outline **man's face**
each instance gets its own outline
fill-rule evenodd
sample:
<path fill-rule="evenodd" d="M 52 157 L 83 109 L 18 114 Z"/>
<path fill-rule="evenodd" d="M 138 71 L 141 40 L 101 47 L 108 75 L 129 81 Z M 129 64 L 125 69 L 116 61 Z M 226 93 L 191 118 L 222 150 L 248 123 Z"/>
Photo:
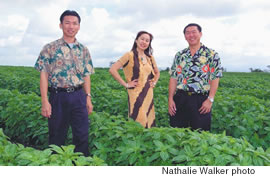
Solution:
<path fill-rule="evenodd" d="M 200 39 L 202 35 L 201 31 L 200 33 L 197 27 L 195 26 L 191 26 L 187 28 L 186 29 L 185 34 L 185 38 L 191 47 L 192 46 L 200 44 Z"/>
<path fill-rule="evenodd" d="M 75 16 L 65 16 L 62 23 L 61 22 L 60 27 L 63 31 L 64 38 L 65 37 L 72 38 L 76 38 L 75 37 L 80 28 L 80 24 L 78 18 Z"/>

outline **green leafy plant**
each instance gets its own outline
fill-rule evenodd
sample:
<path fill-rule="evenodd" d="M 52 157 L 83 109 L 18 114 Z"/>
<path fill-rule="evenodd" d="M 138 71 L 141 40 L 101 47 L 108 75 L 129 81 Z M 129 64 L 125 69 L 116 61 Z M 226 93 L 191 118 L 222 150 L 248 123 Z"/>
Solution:
<path fill-rule="evenodd" d="M 0 160 L 0 165 L 5 166 L 18 166 L 16 165 L 25 166 L 43 166 L 47 165 L 64 166 L 105 166 L 106 164 L 105 162 L 96 156 L 92 157 L 85 157 L 80 153 L 74 153 L 74 145 L 64 146 L 59 147 L 51 144 L 50 148 L 41 151 L 30 147 L 25 147 L 20 144 L 15 144 L 10 142 L 8 137 L 4 134 L 2 129 L 0 127 L 0 153 L 1 151 Z"/>
<path fill-rule="evenodd" d="M 220 84 L 213 107 L 212 133 L 192 131 L 188 129 L 175 129 L 169 127 L 168 107 L 167 103 L 169 74 L 162 70 L 160 79 L 154 90 L 154 98 L 157 128 L 145 129 L 140 125 L 127 117 L 128 107 L 126 90 L 111 77 L 107 69 L 96 68 L 96 74 L 91 75 L 92 87 L 92 99 L 95 112 L 90 116 L 91 124 L 89 134 L 89 147 L 92 158 L 84 157 L 77 153 L 72 153 L 73 147 L 68 145 L 71 144 L 71 133 L 68 134 L 67 146 L 47 148 L 48 129 L 46 119 L 40 115 L 39 74 L 33 67 L 18 67 L 0 66 L 0 126 L 11 140 L 22 144 L 14 144 L 5 139 L 0 141 L 1 147 L 0 165 L 86 165 L 93 162 L 97 165 L 102 165 L 103 160 L 109 165 L 269 165 L 270 139 L 270 78 L 268 73 L 224 73 L 224 77 L 220 80 Z M 30 146 L 45 150 L 41 151 L 24 146 Z M 37 157 L 42 154 L 42 158 Z M 121 76 L 124 72 L 120 71 Z M 12 155 L 12 151 L 16 156 Z"/>

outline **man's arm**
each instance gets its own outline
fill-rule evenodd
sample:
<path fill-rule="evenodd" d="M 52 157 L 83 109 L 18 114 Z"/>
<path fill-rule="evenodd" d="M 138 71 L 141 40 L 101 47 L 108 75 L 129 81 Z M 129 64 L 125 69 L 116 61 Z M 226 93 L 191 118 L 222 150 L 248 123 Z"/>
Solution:
<path fill-rule="evenodd" d="M 42 107 L 41 112 L 42 110 L 41 114 L 45 117 L 50 118 L 51 114 L 51 106 L 48 100 L 48 95 L 47 97 L 48 91 L 48 73 L 43 71 L 41 71 L 40 74 L 40 87 L 41 99 Z"/>
<path fill-rule="evenodd" d="M 93 106 L 91 100 L 91 83 L 90 76 L 86 76 L 85 78 L 84 76 L 84 85 L 83 85 L 85 93 L 88 95 L 87 98 L 87 106 L 88 114 L 91 114 L 93 110 Z"/>
<path fill-rule="evenodd" d="M 177 80 L 173 78 L 170 78 L 169 87 L 168 103 L 168 110 L 170 115 L 173 116 L 175 115 L 176 111 L 176 107 L 175 103 L 173 99 L 173 97 L 175 93 L 177 84 Z"/>
<path fill-rule="evenodd" d="M 219 78 L 216 79 L 211 81 L 210 84 L 210 88 L 209 97 L 214 99 L 216 93 L 218 88 L 219 82 Z"/>
<path fill-rule="evenodd" d="M 202 106 L 199 110 L 201 114 L 209 113 L 211 111 L 212 105 L 213 103 L 208 99 L 210 98 L 213 99 L 214 99 L 216 93 L 218 88 L 219 82 L 219 78 L 218 78 L 214 80 L 211 80 L 210 83 L 210 88 L 209 97 L 203 102 Z"/>

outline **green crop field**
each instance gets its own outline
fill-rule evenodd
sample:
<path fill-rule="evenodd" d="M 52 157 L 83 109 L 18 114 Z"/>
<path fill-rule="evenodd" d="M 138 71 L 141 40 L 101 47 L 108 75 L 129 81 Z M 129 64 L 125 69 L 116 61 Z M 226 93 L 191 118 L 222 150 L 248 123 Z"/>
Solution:
<path fill-rule="evenodd" d="M 91 76 L 91 88 L 94 111 L 90 116 L 89 145 L 90 157 L 85 157 L 80 153 L 74 153 L 74 147 L 71 142 L 71 132 L 70 132 L 65 146 L 59 147 L 53 145 L 48 147 L 48 134 L 47 119 L 40 115 L 41 105 L 39 87 L 39 73 L 31 67 L 0 66 L 0 165 L 95 165 L 123 166 L 132 165 L 148 166 L 173 165 L 194 165 L 198 166 L 207 165 L 230 166 L 234 165 L 247 166 L 270 166 L 270 73 L 224 73 L 224 77 L 220 81 L 220 85 L 213 105 L 212 132 L 199 132 L 186 129 L 170 128 L 167 106 L 169 74 L 163 70 L 154 91 L 154 99 L 156 114 L 156 120 L 157 128 L 145 129 L 139 124 L 127 118 L 128 103 L 126 90 L 121 86 L 110 76 L 108 69 L 96 68 L 96 73 Z"/>

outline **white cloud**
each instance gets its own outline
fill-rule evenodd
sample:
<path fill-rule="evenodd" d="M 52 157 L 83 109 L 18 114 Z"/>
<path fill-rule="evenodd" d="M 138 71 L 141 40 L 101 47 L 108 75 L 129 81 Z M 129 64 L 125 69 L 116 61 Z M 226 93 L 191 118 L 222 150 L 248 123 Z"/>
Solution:
<path fill-rule="evenodd" d="M 269 47 L 270 33 L 270 23 L 267 17 L 270 17 L 270 2 L 262 0 L 222 0 L 218 1 L 214 0 L 208 0 L 204 1 L 196 0 L 183 1 L 175 0 L 149 0 L 145 1 L 137 0 L 93 0 L 89 1 L 83 0 L 74 1 L 68 0 L 60 0 L 56 1 L 52 0 L 45 1 L 37 0 L 16 0 L 12 1 L 1 1 L 0 24 L 1 31 L 0 38 L 0 62 L 4 65 L 33 65 L 42 47 L 47 43 L 62 37 L 62 32 L 59 28 L 59 18 L 62 12 L 67 9 L 72 9 L 78 11 L 82 19 L 81 28 L 77 36 L 78 40 L 89 48 L 95 66 L 109 66 L 109 61 L 114 61 L 131 49 L 138 30 L 146 30 L 154 35 L 154 39 L 152 44 L 154 49 L 154 55 L 160 67 L 170 67 L 173 59 L 176 52 L 187 47 L 187 43 L 184 38 L 183 33 L 183 29 L 188 23 L 193 22 L 201 24 L 203 31 L 202 43 L 218 51 L 222 59 L 222 64 L 229 71 L 249 71 L 249 67 L 259 67 L 263 69 L 266 65 L 270 65 L 270 55 L 267 51 Z"/>
<path fill-rule="evenodd" d="M 19 15 L 10 15 L 5 18 L 4 18 L 0 24 L 0 29 L 1 27 L 2 34 L 0 34 L 1 37 L 0 42 L 0 47 L 10 46 L 14 46 L 20 43 L 23 37 L 29 23 L 29 19 L 23 16 Z M 9 35 L 6 35 L 7 34 Z"/>
<path fill-rule="evenodd" d="M 109 66 L 109 62 L 115 60 L 125 51 L 130 50 L 132 43 L 134 39 L 132 38 L 134 34 L 127 29 L 125 29 L 127 24 L 132 22 L 132 19 L 129 17 L 124 17 L 118 18 L 110 16 L 109 12 L 103 8 L 94 8 L 89 11 L 85 10 L 87 9 L 83 9 L 83 16 L 82 16 L 84 23 L 82 22 L 80 31 L 78 35 L 78 39 L 82 39 L 80 41 L 89 47 L 93 59 L 98 59 L 97 63 L 94 60 L 94 64 L 96 63 L 100 66 L 105 67 Z M 107 59 L 108 60 L 100 65 L 99 64 L 102 60 Z"/>

